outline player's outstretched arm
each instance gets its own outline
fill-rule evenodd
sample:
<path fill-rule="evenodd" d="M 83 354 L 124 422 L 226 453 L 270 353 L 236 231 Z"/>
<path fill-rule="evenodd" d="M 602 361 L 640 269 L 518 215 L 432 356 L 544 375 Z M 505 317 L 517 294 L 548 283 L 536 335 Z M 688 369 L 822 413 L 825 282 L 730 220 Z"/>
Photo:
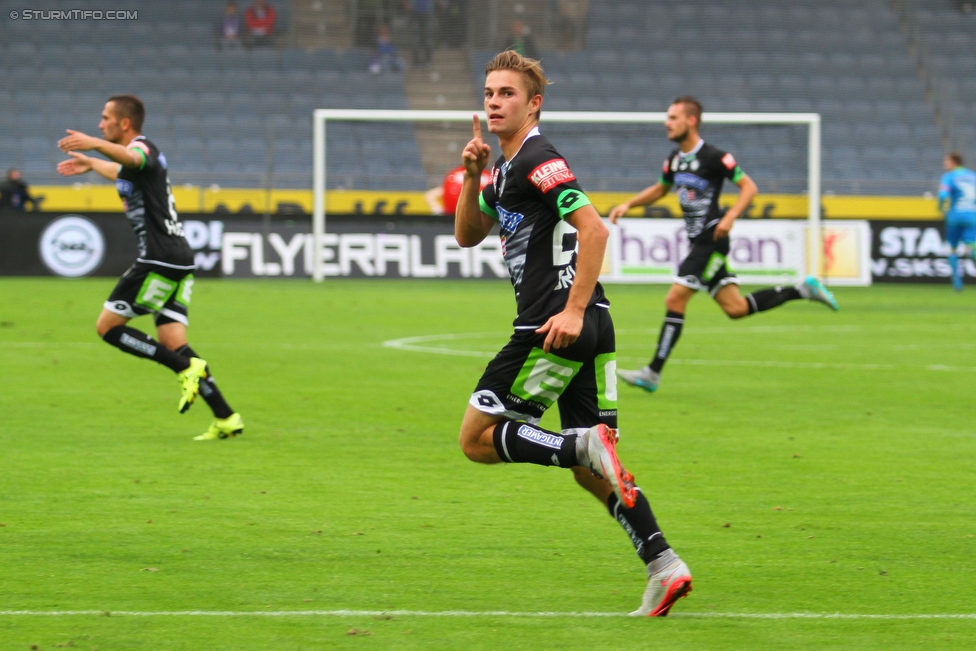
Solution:
<path fill-rule="evenodd" d="M 465 173 L 455 215 L 455 234 L 457 242 L 463 247 L 475 246 L 484 240 L 494 226 L 494 221 L 487 215 L 482 212 L 478 199 L 481 173 L 487 165 L 490 154 L 490 147 L 481 138 L 480 122 L 478 116 L 473 115 L 473 138 L 465 147 L 462 153 L 462 162 L 465 168 Z"/>
<path fill-rule="evenodd" d="M 61 139 L 57 144 L 63 152 L 95 150 L 112 160 L 127 167 L 140 168 L 145 164 L 144 152 L 117 144 L 76 131 L 70 129 L 66 131 L 69 135 Z"/>
<path fill-rule="evenodd" d="M 79 152 L 71 151 L 67 154 L 72 157 L 58 164 L 57 171 L 64 176 L 71 176 L 83 174 L 93 170 L 105 178 L 112 181 L 117 180 L 119 165 L 115 162 L 89 157 Z"/>
<path fill-rule="evenodd" d="M 715 229 L 714 239 L 720 239 L 728 236 L 736 218 L 749 206 L 758 193 L 758 187 L 747 174 L 743 174 L 736 183 L 740 189 L 739 197 L 735 204 L 727 211 Z"/>
<path fill-rule="evenodd" d="M 576 274 L 564 310 L 553 316 L 535 332 L 548 334 L 542 347 L 547 354 L 551 348 L 562 348 L 575 342 L 582 330 L 584 314 L 597 282 L 603 265 L 609 232 L 599 215 L 590 204 L 580 208 L 566 216 L 565 220 L 576 229 L 579 248 L 576 266 Z"/>
<path fill-rule="evenodd" d="M 636 206 L 641 206 L 650 204 L 664 197 L 670 190 L 671 186 L 664 183 L 658 182 L 642 191 L 624 203 L 612 208 L 608 216 L 612 224 L 615 223 L 631 209 Z"/>

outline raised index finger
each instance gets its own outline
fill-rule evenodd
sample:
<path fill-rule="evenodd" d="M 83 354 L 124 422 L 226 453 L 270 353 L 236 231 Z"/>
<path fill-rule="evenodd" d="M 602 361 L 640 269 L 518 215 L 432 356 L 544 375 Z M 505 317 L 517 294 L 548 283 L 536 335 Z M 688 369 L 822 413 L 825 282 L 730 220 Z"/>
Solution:
<path fill-rule="evenodd" d="M 480 139 L 481 135 L 480 120 L 478 115 L 474 113 L 473 118 L 473 135 L 475 139 Z"/>

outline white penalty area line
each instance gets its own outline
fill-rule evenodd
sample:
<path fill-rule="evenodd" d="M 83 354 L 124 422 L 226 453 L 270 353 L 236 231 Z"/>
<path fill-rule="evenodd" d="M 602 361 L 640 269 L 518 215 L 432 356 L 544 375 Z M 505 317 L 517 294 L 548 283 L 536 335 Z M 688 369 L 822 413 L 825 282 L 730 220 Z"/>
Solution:
<path fill-rule="evenodd" d="M 527 612 L 513 611 L 472 611 L 456 610 L 434 611 L 412 610 L 312 610 L 290 611 L 207 611 L 201 610 L 167 611 L 66 610 L 61 611 L 8 610 L 0 612 L 0 617 L 11 616 L 67 617 L 78 616 L 179 617 L 270 617 L 274 618 L 295 617 L 393 617 L 500 618 L 609 618 L 628 617 L 627 613 L 575 611 L 564 612 L 552 611 Z M 673 613 L 670 617 L 713 619 L 755 619 L 764 620 L 797 619 L 828 620 L 834 619 L 849 620 L 976 620 L 976 613 L 890 614 L 816 613 L 717 613 Z"/>

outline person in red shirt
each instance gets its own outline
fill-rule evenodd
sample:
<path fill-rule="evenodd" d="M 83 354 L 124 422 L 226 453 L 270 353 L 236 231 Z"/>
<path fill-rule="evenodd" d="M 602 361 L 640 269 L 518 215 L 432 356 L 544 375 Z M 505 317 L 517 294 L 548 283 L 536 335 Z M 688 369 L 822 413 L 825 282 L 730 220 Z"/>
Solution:
<path fill-rule="evenodd" d="M 433 214 L 439 214 L 454 215 L 463 182 L 465 167 L 461 165 L 447 173 L 441 186 L 432 188 L 425 193 L 425 197 Z M 481 175 L 479 189 L 482 189 L 491 182 L 491 170 L 486 168 Z"/>
<path fill-rule="evenodd" d="M 250 44 L 254 46 L 268 46 L 273 45 L 272 41 L 276 16 L 274 8 L 267 4 L 265 0 L 255 0 L 254 4 L 246 10 L 245 19 L 250 39 Z"/>

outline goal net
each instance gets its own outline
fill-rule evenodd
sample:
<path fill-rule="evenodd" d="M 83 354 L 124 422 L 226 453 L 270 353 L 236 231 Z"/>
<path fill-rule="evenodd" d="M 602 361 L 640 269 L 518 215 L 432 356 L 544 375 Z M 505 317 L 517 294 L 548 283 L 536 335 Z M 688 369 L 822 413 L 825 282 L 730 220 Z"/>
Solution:
<path fill-rule="evenodd" d="M 730 263 L 744 282 L 791 282 L 807 273 L 822 276 L 821 197 L 821 121 L 817 113 L 704 113 L 701 137 L 734 155 L 745 172 L 756 181 L 761 193 L 735 225 Z M 313 114 L 313 231 L 310 245 L 313 280 L 321 281 L 332 272 L 328 209 L 330 192 L 361 190 L 415 193 L 439 186 L 446 173 L 460 163 L 460 152 L 471 136 L 472 111 L 423 111 L 316 109 Z M 667 141 L 663 130 L 664 112 L 576 112 L 543 110 L 539 127 L 566 160 L 600 214 L 656 181 L 664 160 L 675 145 Z M 670 283 L 687 240 L 682 240 L 682 221 L 659 219 L 681 216 L 673 194 L 653 206 L 634 210 L 613 229 L 602 281 Z M 727 207 L 736 201 L 737 186 L 726 183 L 721 204 Z M 492 159 L 498 156 L 497 141 L 483 128 L 484 141 L 492 145 Z"/>

